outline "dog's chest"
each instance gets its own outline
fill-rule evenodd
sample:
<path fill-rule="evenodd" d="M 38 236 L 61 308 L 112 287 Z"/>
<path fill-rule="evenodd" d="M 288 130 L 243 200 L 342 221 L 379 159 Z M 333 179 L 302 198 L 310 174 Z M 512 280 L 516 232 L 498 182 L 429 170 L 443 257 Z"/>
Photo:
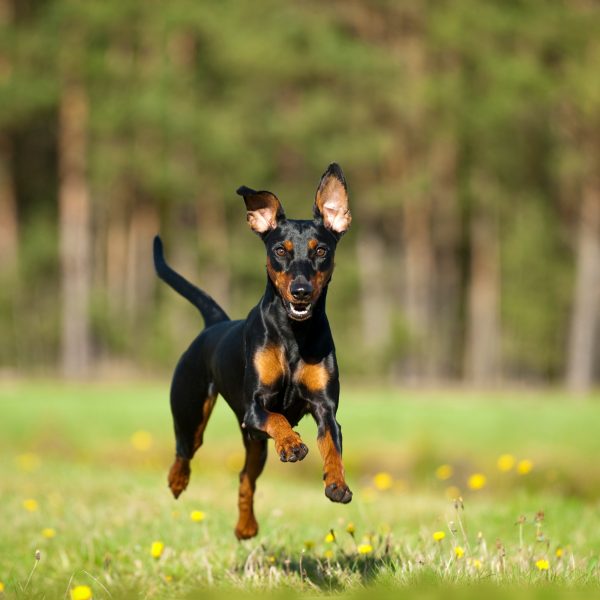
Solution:
<path fill-rule="evenodd" d="M 311 400 L 325 389 L 330 378 L 330 374 L 326 366 L 325 361 L 311 362 L 300 359 L 282 364 L 282 375 L 276 385 L 277 393 L 272 396 L 267 404 L 267 409 L 282 414 L 294 425 L 305 415 L 309 412 L 309 401 Z"/>

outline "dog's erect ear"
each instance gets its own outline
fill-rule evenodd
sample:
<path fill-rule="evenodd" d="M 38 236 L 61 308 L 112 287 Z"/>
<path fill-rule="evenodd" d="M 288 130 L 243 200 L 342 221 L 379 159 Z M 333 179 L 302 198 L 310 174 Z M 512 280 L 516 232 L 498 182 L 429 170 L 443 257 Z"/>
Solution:
<path fill-rule="evenodd" d="M 323 175 L 316 193 L 314 208 L 314 215 L 316 220 L 321 220 L 324 226 L 338 236 L 342 235 L 347 231 L 350 226 L 352 219 L 348 204 L 348 199 L 346 183 L 343 173 L 340 167 L 337 163 L 331 163 Z"/>
<path fill-rule="evenodd" d="M 249 224 L 253 231 L 260 235 L 264 235 L 276 228 L 279 222 L 285 219 L 285 215 L 281 204 L 276 196 L 270 192 L 266 191 L 256 191 L 242 185 L 236 192 L 243 197 L 247 210 L 247 219 Z"/>

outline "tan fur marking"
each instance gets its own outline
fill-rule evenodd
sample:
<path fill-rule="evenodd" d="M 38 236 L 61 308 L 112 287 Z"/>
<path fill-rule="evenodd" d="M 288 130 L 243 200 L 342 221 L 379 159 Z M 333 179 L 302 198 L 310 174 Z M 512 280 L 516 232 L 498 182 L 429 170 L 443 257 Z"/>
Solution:
<path fill-rule="evenodd" d="M 293 242 L 289 240 L 285 240 L 283 243 L 284 248 L 289 252 L 291 252 L 292 251 L 294 247 Z"/>
<path fill-rule="evenodd" d="M 310 239 L 308 242 L 308 248 L 312 250 L 313 250 L 317 247 L 318 243 L 318 240 L 314 239 Z"/>
<path fill-rule="evenodd" d="M 293 435 L 294 433 L 287 419 L 282 414 L 269 412 L 264 427 L 266 433 L 277 442 L 282 441 L 285 437 Z"/>
<path fill-rule="evenodd" d="M 322 363 L 310 364 L 302 362 L 301 361 L 295 374 L 296 381 L 305 385 L 308 390 L 312 392 L 322 391 L 326 386 L 329 380 L 329 375 Z"/>
<path fill-rule="evenodd" d="M 340 485 L 345 485 L 345 481 L 344 470 L 341 457 L 328 430 L 325 434 L 322 438 L 317 439 L 319 450 L 323 460 L 324 482 L 326 487 L 333 483 Z"/>
<path fill-rule="evenodd" d="M 257 351 L 254 357 L 254 363 L 260 382 L 264 385 L 270 386 L 277 382 L 284 375 L 286 368 L 284 348 L 282 346 L 268 345 L 266 347 Z"/>
<path fill-rule="evenodd" d="M 315 297 L 318 297 L 322 292 L 324 287 L 327 286 L 331 278 L 332 273 L 333 269 L 326 271 L 318 271 L 315 275 L 311 280 L 314 290 Z"/>
<path fill-rule="evenodd" d="M 238 539 L 248 539 L 255 536 L 258 531 L 258 524 L 255 517 L 253 509 L 253 498 L 255 490 L 255 483 L 264 466 L 264 459 L 262 456 L 261 446 L 259 442 L 250 442 L 246 450 L 246 459 L 244 467 L 240 475 L 240 483 L 238 495 L 238 503 L 239 515 L 238 522 L 235 529 L 235 534 Z"/>
<path fill-rule="evenodd" d="M 208 396 L 203 405 L 203 414 L 202 421 L 198 427 L 195 433 L 194 440 L 194 452 L 202 446 L 203 442 L 203 435 L 215 404 L 217 396 Z"/>
<path fill-rule="evenodd" d="M 181 457 L 176 456 L 173 464 L 170 469 L 168 477 L 168 484 L 175 498 L 178 498 L 181 493 L 185 490 L 189 482 L 190 476 L 190 461 Z"/>
<path fill-rule="evenodd" d="M 295 446 L 299 446 L 302 442 L 300 436 L 294 431 L 286 418 L 282 414 L 269 412 L 264 427 L 264 431 L 275 441 L 275 449 L 278 455 L 282 452 L 289 454 Z"/>
<path fill-rule="evenodd" d="M 277 271 L 273 268 L 269 258 L 267 258 L 267 268 L 268 276 L 279 291 L 283 298 L 289 301 L 293 301 L 293 300 L 289 293 L 289 287 L 291 283 L 291 275 L 283 271 Z"/>

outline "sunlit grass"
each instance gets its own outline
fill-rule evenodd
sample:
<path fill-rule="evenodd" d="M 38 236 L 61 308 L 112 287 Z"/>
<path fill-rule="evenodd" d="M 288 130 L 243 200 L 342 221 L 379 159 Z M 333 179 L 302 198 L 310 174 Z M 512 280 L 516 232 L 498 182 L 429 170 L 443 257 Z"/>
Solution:
<path fill-rule="evenodd" d="M 343 396 L 340 420 L 344 427 L 348 480 L 356 495 L 348 507 L 330 503 L 323 494 L 320 461 L 314 445 L 315 427 L 308 420 L 300 429 L 312 452 L 302 464 L 280 464 L 272 454 L 258 485 L 256 511 L 261 528 L 258 538 L 239 544 L 233 536 L 237 506 L 237 475 L 243 458 L 237 425 L 222 402 L 207 430 L 206 444 L 194 462 L 191 485 L 178 502 L 172 499 L 166 486 L 166 471 L 173 454 L 166 385 L 70 386 L 47 384 L 13 385 L 0 392 L 3 419 L 0 423 L 0 484 L 3 530 L 0 539 L 0 578 L 6 596 L 60 598 L 91 592 L 93 598 L 128 597 L 161 598 L 192 597 L 199 588 L 290 589 L 307 594 L 345 591 L 358 593 L 365 584 L 384 588 L 493 583 L 508 586 L 575 588 L 599 585 L 598 556 L 600 541 L 598 472 L 589 455 L 597 443 L 598 404 L 572 407 L 544 395 L 522 399 L 505 396 L 460 399 L 457 395 L 398 394 L 357 392 Z M 499 424 L 516 420 L 501 436 L 491 424 L 494 417 Z M 567 443 L 565 429 L 579 431 Z M 553 440 L 543 432 L 553 426 Z"/>

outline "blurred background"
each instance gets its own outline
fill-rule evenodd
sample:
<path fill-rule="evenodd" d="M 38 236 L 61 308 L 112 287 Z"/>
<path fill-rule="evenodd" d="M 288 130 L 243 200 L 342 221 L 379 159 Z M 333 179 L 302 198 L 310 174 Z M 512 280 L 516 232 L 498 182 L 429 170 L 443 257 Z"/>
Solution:
<path fill-rule="evenodd" d="M 192 0 L 149 1 L 0 0 L 0 364 L 2 374 L 61 374 L 70 377 L 167 372 L 202 325 L 195 310 L 155 278 L 151 257 L 151 238 L 160 231 L 172 266 L 214 296 L 234 318 L 245 316 L 265 287 L 264 247 L 246 226 L 244 205 L 234 190 L 242 184 L 276 192 L 290 218 L 309 218 L 319 176 L 332 160 L 341 163 L 348 181 L 354 222 L 338 249 L 337 268 L 328 302 L 343 378 L 365 381 L 435 385 L 458 381 L 486 387 L 502 383 L 559 384 L 581 394 L 600 379 L 600 8 L 591 0 L 402 1 L 209 2 Z"/>

